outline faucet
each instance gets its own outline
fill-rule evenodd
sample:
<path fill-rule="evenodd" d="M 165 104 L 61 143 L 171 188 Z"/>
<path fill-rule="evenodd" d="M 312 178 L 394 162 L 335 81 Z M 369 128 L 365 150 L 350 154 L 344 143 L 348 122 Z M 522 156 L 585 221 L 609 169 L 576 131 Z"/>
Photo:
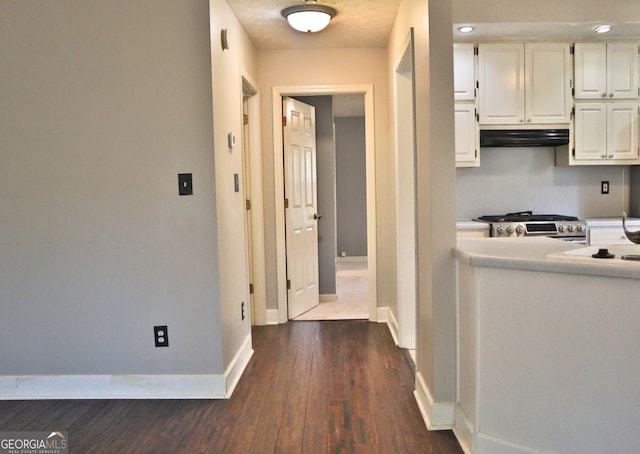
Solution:
<path fill-rule="evenodd" d="M 640 244 L 640 231 L 632 232 L 628 231 L 626 227 L 626 219 L 627 217 L 626 212 L 623 211 L 622 216 L 622 220 L 623 230 L 625 234 L 626 237 L 632 242 L 636 244 Z"/>

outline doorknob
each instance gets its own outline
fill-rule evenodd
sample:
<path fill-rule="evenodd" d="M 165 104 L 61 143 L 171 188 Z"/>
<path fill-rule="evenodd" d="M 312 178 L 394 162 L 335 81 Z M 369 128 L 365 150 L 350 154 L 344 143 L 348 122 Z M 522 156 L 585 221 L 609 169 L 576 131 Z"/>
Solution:
<path fill-rule="evenodd" d="M 319 213 L 314 213 L 314 220 L 318 220 L 323 216 L 319 214 L 317 214 Z"/>

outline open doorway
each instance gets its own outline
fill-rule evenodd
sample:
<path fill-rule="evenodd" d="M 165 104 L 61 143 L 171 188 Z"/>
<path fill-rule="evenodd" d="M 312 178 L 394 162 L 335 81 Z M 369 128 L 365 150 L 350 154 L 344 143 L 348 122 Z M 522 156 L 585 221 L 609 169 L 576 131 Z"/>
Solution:
<path fill-rule="evenodd" d="M 377 321 L 376 262 L 376 239 L 375 174 L 373 104 L 373 85 L 352 85 L 346 86 L 336 85 L 334 86 L 308 86 L 274 87 L 273 92 L 273 118 L 278 118 L 283 115 L 281 105 L 283 96 L 305 96 L 354 94 L 363 96 L 365 105 L 366 179 L 366 235 L 368 263 L 366 272 L 368 285 L 366 302 L 369 321 Z M 284 197 L 276 197 L 276 212 L 283 214 L 277 216 L 276 230 L 277 250 L 278 302 L 280 302 L 278 310 L 278 319 L 279 323 L 287 322 L 287 306 L 286 242 L 284 220 Z M 284 194 L 282 154 L 283 144 L 283 135 L 281 125 L 274 122 L 274 176 L 276 193 Z"/>
<path fill-rule="evenodd" d="M 319 281 L 320 292 L 319 305 L 293 319 L 298 320 L 369 319 L 368 290 L 366 177 L 365 103 L 363 94 L 339 94 L 333 95 L 295 96 L 298 100 L 315 107 L 317 160 L 317 179 L 318 209 L 322 216 L 318 223 Z"/>

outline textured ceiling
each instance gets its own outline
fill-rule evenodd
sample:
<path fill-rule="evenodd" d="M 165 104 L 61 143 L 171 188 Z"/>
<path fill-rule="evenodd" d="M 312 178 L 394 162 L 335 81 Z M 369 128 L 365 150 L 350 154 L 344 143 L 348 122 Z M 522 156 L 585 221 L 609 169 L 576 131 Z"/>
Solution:
<path fill-rule="evenodd" d="M 337 10 L 337 14 L 325 30 L 315 33 L 303 33 L 292 30 L 280 12 L 287 7 L 304 4 L 303 0 L 227 0 L 227 2 L 243 26 L 258 50 L 329 48 L 385 48 L 401 0 L 321 0 L 316 3 L 332 7 Z"/>

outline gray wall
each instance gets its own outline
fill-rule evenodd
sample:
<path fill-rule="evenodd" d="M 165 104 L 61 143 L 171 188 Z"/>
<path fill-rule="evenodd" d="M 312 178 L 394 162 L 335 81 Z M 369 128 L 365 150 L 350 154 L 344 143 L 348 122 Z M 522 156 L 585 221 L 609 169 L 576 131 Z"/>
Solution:
<path fill-rule="evenodd" d="M 620 216 L 623 209 L 627 206 L 628 180 L 623 166 L 601 166 L 555 167 L 555 153 L 553 148 L 481 148 L 481 166 L 477 168 L 460 168 L 456 170 L 457 219 L 468 219 L 487 214 L 504 214 L 510 212 L 527 210 L 584 217 L 599 217 Z M 600 195 L 600 181 L 610 181 L 610 195 Z"/>
<path fill-rule="evenodd" d="M 332 96 L 298 96 L 294 98 L 316 107 L 316 136 L 317 158 L 318 198 L 318 211 L 322 216 L 318 223 L 319 245 L 319 276 L 320 294 L 336 294 L 336 286 L 335 250 L 336 244 L 336 201 L 335 182 L 336 162 L 333 132 Z"/>
<path fill-rule="evenodd" d="M 337 255 L 345 252 L 347 256 L 367 256 L 367 223 L 366 200 L 366 162 L 365 139 L 365 117 L 335 117 L 335 123 L 337 172 L 336 170 L 337 210 Z"/>
<path fill-rule="evenodd" d="M 632 166 L 630 172 L 630 205 L 629 209 L 630 215 L 636 217 L 640 217 L 640 166 Z"/>
<path fill-rule="evenodd" d="M 218 266 L 217 225 L 213 149 L 209 1 L 114 0 L 99 2 L 21 0 L 2 2 L 0 20 L 0 100 L 0 308 L 0 375 L 112 374 L 182 374 L 223 373 Z M 177 173 L 193 172 L 194 196 L 178 197 Z M 170 348 L 154 348 L 153 325 L 169 324 Z"/>

